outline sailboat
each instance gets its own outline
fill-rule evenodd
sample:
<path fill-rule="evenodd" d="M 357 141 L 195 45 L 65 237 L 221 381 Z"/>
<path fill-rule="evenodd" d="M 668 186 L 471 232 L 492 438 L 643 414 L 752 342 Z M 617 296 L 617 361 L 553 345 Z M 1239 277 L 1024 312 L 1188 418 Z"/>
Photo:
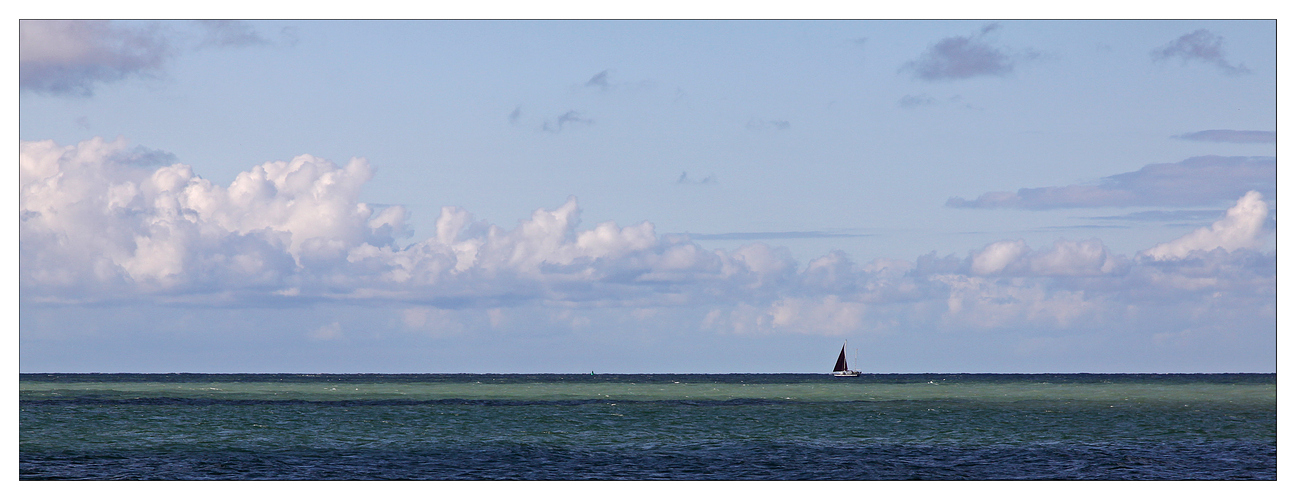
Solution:
<path fill-rule="evenodd" d="M 858 377 L 861 371 L 851 370 L 848 367 L 846 357 L 846 344 L 845 342 L 833 369 L 833 375 L 837 377 Z"/>

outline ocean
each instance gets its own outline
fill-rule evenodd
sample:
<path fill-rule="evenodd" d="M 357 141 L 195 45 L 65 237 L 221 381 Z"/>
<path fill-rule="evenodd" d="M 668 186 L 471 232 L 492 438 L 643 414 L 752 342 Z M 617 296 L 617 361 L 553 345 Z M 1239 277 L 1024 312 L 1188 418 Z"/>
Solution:
<path fill-rule="evenodd" d="M 821 374 L 538 374 L 21 374 L 20 383 L 19 474 L 25 480 L 1276 480 L 1277 395 L 1275 374 L 882 374 L 843 379 Z"/>

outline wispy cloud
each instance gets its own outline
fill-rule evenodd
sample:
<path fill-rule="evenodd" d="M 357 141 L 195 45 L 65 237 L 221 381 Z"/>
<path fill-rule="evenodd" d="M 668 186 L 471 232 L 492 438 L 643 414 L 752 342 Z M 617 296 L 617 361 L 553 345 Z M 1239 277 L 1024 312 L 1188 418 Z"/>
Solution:
<path fill-rule="evenodd" d="M 1122 225 L 1100 224 L 1074 224 L 1070 225 L 1044 226 L 1039 228 L 1022 230 L 1022 232 L 1045 232 L 1072 231 L 1078 229 L 1100 229 L 1127 228 L 1128 226 Z"/>
<path fill-rule="evenodd" d="M 864 234 L 857 234 L 823 231 L 787 231 L 783 232 L 743 232 L 721 233 L 685 233 L 690 239 L 697 240 L 744 240 L 805 239 L 840 238 L 857 238 L 871 236 Z"/>
<path fill-rule="evenodd" d="M 1103 178 L 1097 184 L 1023 188 L 1015 192 L 992 192 L 984 194 L 973 200 L 956 197 L 949 198 L 945 206 L 957 208 L 1008 208 L 1034 210 L 1087 207 L 1166 206 L 1203 206 L 1234 199 L 1251 190 L 1256 190 L 1268 197 L 1273 197 L 1276 189 L 1276 160 L 1272 157 L 1237 157 L 1204 156 L 1190 158 L 1180 162 L 1148 165 L 1138 171 L 1119 174 Z"/>
<path fill-rule="evenodd" d="M 1097 216 L 1084 218 L 1095 220 L 1130 221 L 1173 222 L 1200 221 L 1213 219 L 1219 216 L 1219 210 L 1185 210 L 1163 211 L 1143 211 L 1114 216 Z"/>
<path fill-rule="evenodd" d="M 987 39 L 990 33 L 1000 28 L 998 24 L 990 24 L 983 27 L 978 33 L 968 36 L 953 36 L 942 39 L 934 44 L 917 59 L 903 65 L 899 71 L 912 73 L 917 78 L 928 81 L 944 81 L 965 79 L 980 76 L 1003 76 L 1011 73 L 1017 61 L 1039 57 L 1032 50 L 1019 55 L 1014 54 L 1008 49 L 991 45 Z"/>
<path fill-rule="evenodd" d="M 308 335 L 311 339 L 319 341 L 334 341 L 344 339 L 343 328 L 337 320 L 327 325 L 322 326 L 311 331 Z"/>
<path fill-rule="evenodd" d="M 606 91 L 610 86 L 607 79 L 608 77 L 608 70 L 604 70 L 590 78 L 584 85 L 586 87 L 595 87 Z"/>
<path fill-rule="evenodd" d="M 553 121 L 545 120 L 541 129 L 544 131 L 557 133 L 572 124 L 583 125 L 592 125 L 594 121 L 584 116 L 581 112 L 574 110 L 570 110 L 555 118 Z"/>
<path fill-rule="evenodd" d="M 927 94 L 924 93 L 920 94 L 908 94 L 904 96 L 898 101 L 898 105 L 904 109 L 915 109 L 932 106 L 943 106 L 956 105 L 962 103 L 964 108 L 978 110 L 983 108 L 964 103 L 961 95 L 953 95 L 944 99 L 937 99 Z"/>
<path fill-rule="evenodd" d="M 1250 73 L 1243 63 L 1230 63 L 1226 58 L 1222 49 L 1224 38 L 1205 29 L 1200 29 L 1193 32 L 1186 34 L 1151 52 L 1154 61 L 1163 61 L 1173 59 L 1178 59 L 1184 64 L 1195 61 L 1213 65 L 1226 75 L 1238 75 Z"/>
<path fill-rule="evenodd" d="M 691 185 L 712 184 L 716 183 L 717 181 L 714 174 L 709 174 L 705 177 L 701 179 L 696 179 L 689 177 L 687 171 L 681 173 L 675 182 L 677 184 L 687 184 Z"/>
<path fill-rule="evenodd" d="M 1276 131 L 1248 131 L 1223 129 L 1225 130 L 1208 130 L 1173 136 L 1174 138 L 1191 141 L 1229 143 L 1276 143 Z"/>
<path fill-rule="evenodd" d="M 601 92 L 624 91 L 633 91 L 650 89 L 656 86 L 652 80 L 628 81 L 620 80 L 614 77 L 615 70 L 609 69 L 605 69 L 595 74 L 585 81 L 579 88 L 596 89 Z"/>
<path fill-rule="evenodd" d="M 756 119 L 752 119 L 747 122 L 746 127 L 749 130 L 777 130 L 779 131 L 791 129 L 792 125 L 790 121 L 781 119 L 772 120 Z"/>
<path fill-rule="evenodd" d="M 226 20 L 203 20 L 199 22 L 202 34 L 197 48 L 212 47 L 239 47 L 272 45 L 271 41 L 263 36 L 250 24 L 242 21 Z"/>
<path fill-rule="evenodd" d="M 901 98 L 898 103 L 901 108 L 910 109 L 936 104 L 936 100 L 927 94 L 920 94 L 918 95 L 906 95 Z"/>
<path fill-rule="evenodd" d="M 156 167 L 170 165 L 177 163 L 178 159 L 173 153 L 161 150 L 153 149 L 142 146 L 137 146 L 128 150 L 122 150 L 112 156 L 110 161 L 123 165 L 127 165 L 137 167 Z"/>

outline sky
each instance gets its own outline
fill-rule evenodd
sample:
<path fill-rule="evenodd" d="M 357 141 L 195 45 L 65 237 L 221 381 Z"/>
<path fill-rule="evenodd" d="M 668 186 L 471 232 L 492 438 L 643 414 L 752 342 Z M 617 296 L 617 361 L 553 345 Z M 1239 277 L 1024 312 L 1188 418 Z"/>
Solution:
<path fill-rule="evenodd" d="M 852 368 L 873 372 L 1274 372 L 1277 352 L 1276 25 L 1274 21 L 26 21 L 19 28 L 19 352 L 21 372 L 237 372 L 636 373 L 827 372 L 846 341 Z"/>

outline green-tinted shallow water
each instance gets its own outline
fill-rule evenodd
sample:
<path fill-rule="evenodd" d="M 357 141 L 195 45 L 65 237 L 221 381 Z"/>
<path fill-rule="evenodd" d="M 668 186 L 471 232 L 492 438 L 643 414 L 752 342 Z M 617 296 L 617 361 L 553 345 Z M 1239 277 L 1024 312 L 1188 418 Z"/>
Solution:
<path fill-rule="evenodd" d="M 894 375 L 840 379 L 819 375 L 757 375 L 24 375 L 21 380 L 20 473 L 22 478 L 256 479 L 984 479 L 1274 479 L 1276 475 L 1276 383 L 1274 375 Z"/>

